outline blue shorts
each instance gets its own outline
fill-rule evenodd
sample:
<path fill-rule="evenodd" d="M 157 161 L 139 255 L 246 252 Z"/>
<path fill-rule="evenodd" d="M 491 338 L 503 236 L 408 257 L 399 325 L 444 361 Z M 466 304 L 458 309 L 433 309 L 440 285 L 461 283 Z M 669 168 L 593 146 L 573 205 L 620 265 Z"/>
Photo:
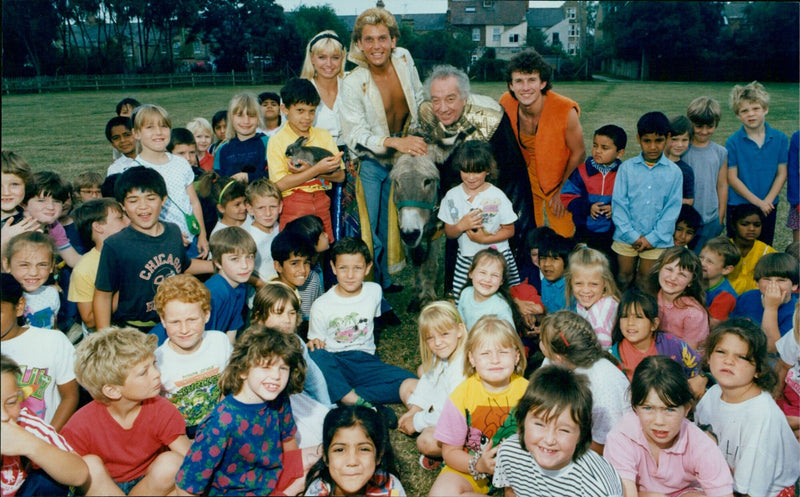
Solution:
<path fill-rule="evenodd" d="M 128 495 L 135 486 L 143 479 L 145 475 L 141 475 L 141 476 L 132 480 L 125 482 L 119 482 L 115 481 L 116 485 L 122 490 L 125 495 Z"/>
<path fill-rule="evenodd" d="M 310 352 L 311 358 L 320 368 L 326 379 L 331 401 L 338 402 L 353 389 L 361 397 L 370 402 L 379 403 L 397 403 L 401 401 L 399 394 L 400 385 L 406 380 L 417 377 L 412 373 L 399 367 L 384 363 L 375 355 L 360 351 L 344 351 L 332 353 L 324 349 L 318 349 Z"/>

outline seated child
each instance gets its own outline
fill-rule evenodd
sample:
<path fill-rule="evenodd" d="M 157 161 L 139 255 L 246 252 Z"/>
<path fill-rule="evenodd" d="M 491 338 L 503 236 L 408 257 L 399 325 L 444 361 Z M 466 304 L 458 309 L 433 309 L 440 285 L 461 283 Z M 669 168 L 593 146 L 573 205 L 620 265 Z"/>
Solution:
<path fill-rule="evenodd" d="M 732 317 L 747 317 L 760 326 L 767 338 L 767 350 L 772 355 L 776 350 L 775 343 L 793 327 L 792 318 L 795 305 L 798 299 L 797 291 L 799 279 L 797 261 L 793 256 L 785 253 L 766 254 L 756 265 L 754 272 L 754 277 L 759 289 L 747 291 L 738 297 L 735 309 L 731 314 Z"/>
<path fill-rule="evenodd" d="M 283 495 L 296 495 L 280 484 L 286 479 L 290 481 L 304 477 L 304 470 L 295 439 L 296 429 L 288 397 L 302 390 L 305 373 L 300 344 L 293 338 L 275 330 L 256 325 L 247 329 L 236 343 L 228 364 L 219 380 L 221 392 L 224 397 L 198 427 L 197 435 L 185 457 L 175 480 L 180 491 L 196 495 L 210 493 L 216 495 L 267 495 L 274 492 Z"/>
<path fill-rule="evenodd" d="M 770 395 L 776 384 L 776 374 L 768 367 L 766 335 L 753 322 L 745 319 L 730 319 L 716 328 L 707 341 L 707 363 L 717 384 L 711 387 L 696 406 L 694 420 L 698 426 L 709 425 L 733 476 L 733 491 L 740 495 L 792 496 L 795 484 L 800 476 L 800 447 L 783 414 Z"/>
<path fill-rule="evenodd" d="M 575 228 L 574 240 L 579 243 L 584 243 L 604 253 L 611 259 L 617 259 L 611 248 L 614 226 L 611 220 L 611 199 L 616 176 L 627 144 L 627 135 L 621 127 L 609 123 L 596 130 L 593 139 L 591 156 L 572 173 L 561 189 L 561 200 L 571 213 Z"/>
<path fill-rule="evenodd" d="M 73 347 L 65 335 L 59 332 L 20 324 L 20 318 L 26 305 L 22 287 L 11 275 L 3 272 L 0 276 L 2 283 L 2 309 L 3 334 L 1 340 L 3 353 L 22 366 L 24 374 L 19 377 L 20 387 L 25 395 L 21 405 L 59 431 L 76 410 L 78 403 L 78 387 L 75 381 Z"/>
<path fill-rule="evenodd" d="M 280 222 L 281 230 L 289 221 L 308 214 L 314 214 L 322 219 L 330 240 L 334 240 L 330 215 L 330 200 L 325 192 L 331 188 L 331 182 L 339 183 L 344 180 L 344 165 L 341 159 L 342 155 L 330 133 L 325 129 L 312 127 L 313 120 L 320 98 L 314 85 L 306 79 L 291 78 L 281 90 L 281 110 L 287 117 L 287 123 L 271 138 L 267 148 L 267 159 L 270 179 L 282 193 L 284 206 Z M 329 150 L 333 155 L 325 158 L 314 164 L 302 162 L 295 164 L 285 153 L 288 146 L 296 141 L 301 137 L 308 138 L 304 145 L 320 147 Z"/>
<path fill-rule="evenodd" d="M 666 158 L 674 162 L 681 169 L 682 175 L 682 203 L 688 205 L 693 205 L 695 198 L 695 185 L 694 172 L 690 165 L 680 159 L 687 150 L 689 146 L 693 129 L 691 122 L 687 117 L 682 115 L 674 117 L 670 120 L 670 135 L 664 151 Z"/>
<path fill-rule="evenodd" d="M 350 406 L 344 405 L 332 410 L 326 417 L 322 428 L 325 435 L 322 446 L 323 457 L 310 470 L 306 479 L 306 487 L 302 494 L 306 496 L 350 495 L 376 496 L 380 495 L 395 496 L 404 496 L 405 492 L 399 479 L 394 475 L 398 473 L 389 434 L 380 417 L 372 410 L 362 406 Z M 352 455 L 357 451 L 364 454 L 357 457 L 362 465 L 356 475 L 348 470 Z"/>
<path fill-rule="evenodd" d="M 133 326 L 148 332 L 156 324 L 158 316 L 152 303 L 158 285 L 167 277 L 185 272 L 192 274 L 213 272 L 212 262 L 187 258 L 180 230 L 176 225 L 159 221 L 159 215 L 167 196 L 166 185 L 162 176 L 153 169 L 138 166 L 123 172 L 115 183 L 115 196 L 130 220 L 129 226 L 105 240 L 99 262 L 93 306 L 96 328 L 103 329 L 113 324 Z M 118 296 L 118 307 L 112 311 L 115 292 Z"/>
<path fill-rule="evenodd" d="M 374 318 L 382 313 L 380 307 L 382 295 L 380 285 L 372 282 L 364 282 L 364 278 L 371 268 L 372 259 L 368 247 L 360 238 L 347 237 L 338 241 L 332 248 L 331 264 L 339 282 L 312 304 L 308 336 L 308 347 L 311 351 L 311 357 L 324 373 L 332 401 L 351 405 L 356 404 L 364 405 L 406 402 L 416 386 L 417 380 L 413 374 L 401 368 L 383 362 L 375 355 Z M 303 270 L 298 269 L 304 257 L 294 257 L 284 262 L 280 280 L 292 279 L 294 274 L 301 272 L 309 273 L 306 257 Z M 397 419 L 388 407 L 382 406 L 381 413 L 390 428 L 397 427 Z M 293 260 L 297 261 L 296 270 L 291 267 Z"/>
<path fill-rule="evenodd" d="M 297 334 L 300 304 L 295 291 L 279 281 L 272 281 L 259 289 L 254 298 L 251 319 L 251 324 L 260 324 L 297 338 L 301 346 L 303 358 L 306 365 L 306 377 L 302 392 L 290 394 L 290 401 L 297 428 L 297 441 L 300 448 L 318 448 L 323 438 L 322 423 L 332 404 L 330 398 L 325 377 L 320 369 L 312 359 L 304 341 Z"/>
<path fill-rule="evenodd" d="M 699 255 L 702 268 L 702 285 L 706 292 L 706 303 L 709 313 L 711 328 L 722 322 L 726 320 L 735 307 L 738 296 L 727 278 L 741 258 L 738 250 L 728 238 L 718 237 L 709 240 L 702 249 Z"/>
<path fill-rule="evenodd" d="M 612 357 L 600 347 L 598 339 L 587 320 L 570 311 L 563 310 L 546 316 L 541 325 L 541 349 L 549 362 L 561 365 L 587 376 L 593 400 L 591 411 L 592 420 L 591 429 L 591 449 L 602 456 L 608 433 L 624 414 L 630 411 L 628 400 L 629 381 L 614 362 Z"/>
<path fill-rule="evenodd" d="M 634 411 L 625 415 L 609 434 L 604 456 L 620 474 L 625 495 L 697 495 L 700 489 L 705 496 L 733 496 L 731 474 L 724 458 L 714 439 L 686 418 L 693 405 L 694 397 L 679 365 L 665 356 L 646 357 L 636 368 L 631 385 L 631 404 Z"/>
<path fill-rule="evenodd" d="M 161 373 L 162 395 L 172 402 L 181 413 L 186 423 L 186 433 L 189 438 L 194 438 L 197 426 L 216 406 L 220 398 L 218 380 L 227 363 L 233 347 L 223 332 L 205 329 L 211 310 L 211 296 L 207 288 L 192 275 L 182 274 L 169 277 L 159 287 L 155 296 L 155 306 L 165 330 L 166 340 L 155 352 L 156 364 Z"/>
<path fill-rule="evenodd" d="M 253 239 L 243 228 L 231 227 L 219 231 L 212 236 L 211 244 L 212 260 L 218 272 L 204 283 L 210 292 L 211 303 L 210 318 L 206 325 L 208 329 L 217 330 L 227 333 L 233 343 L 235 340 L 237 331 L 243 328 L 245 323 L 244 319 L 247 312 L 247 284 L 251 277 L 254 268 L 257 248 Z"/>
<path fill-rule="evenodd" d="M 414 391 L 408 400 L 409 410 L 398 420 L 398 430 L 410 436 L 420 433 L 415 443 L 421 454 L 420 462 L 425 469 L 435 469 L 441 466 L 442 447 L 433 435 L 446 400 L 455 388 L 465 380 L 464 369 L 464 348 L 466 343 L 468 332 L 455 306 L 448 301 L 439 301 L 426 305 L 421 312 L 418 320 L 420 355 L 422 359 L 420 379 Z"/>
<path fill-rule="evenodd" d="M 85 246 L 91 248 L 73 269 L 68 290 L 68 300 L 77 304 L 84 330 L 84 334 L 96 329 L 93 307 L 93 301 L 95 290 L 95 282 L 103 246 L 106 239 L 122 230 L 129 225 L 129 219 L 125 215 L 119 203 L 111 198 L 102 198 L 87 201 L 78 206 L 73 214 L 74 221 Z"/>
<path fill-rule="evenodd" d="M 271 254 L 273 261 L 273 267 L 277 274 L 272 279 L 284 283 L 297 293 L 299 300 L 300 296 L 298 289 L 304 285 L 310 273 L 310 262 L 315 252 L 314 246 L 309 243 L 306 238 L 289 233 L 281 232 L 273 239 L 271 247 Z"/>
<path fill-rule="evenodd" d="M 69 486 L 78 487 L 84 485 L 90 476 L 87 466 L 55 428 L 43 421 L 22 404 L 24 393 L 18 384 L 18 379 L 23 377 L 21 369 L 15 361 L 3 354 L 0 358 L 0 402 L 2 402 L 2 423 L 0 423 L 0 435 L 2 439 L 2 495 L 30 496 L 37 495 L 69 495 Z"/>
<path fill-rule="evenodd" d="M 793 330 L 787 333 L 775 344 L 780 357 L 776 369 L 778 377 L 778 385 L 775 396 L 778 404 L 785 415 L 790 426 L 800 442 L 800 301 L 796 301 L 793 319 Z"/>
<path fill-rule="evenodd" d="M 283 206 L 281 194 L 274 183 L 265 178 L 261 178 L 249 183 L 245 192 L 245 204 L 248 215 L 252 218 L 252 223 L 241 226 L 252 236 L 256 243 L 257 249 L 255 265 L 255 274 L 263 281 L 270 281 L 277 273 L 274 266 L 271 251 L 271 244 L 280 231 L 278 221 Z"/>
<path fill-rule="evenodd" d="M 659 309 L 655 298 L 635 288 L 624 293 L 619 306 L 617 324 L 614 330 L 612 347 L 609 351 L 619 362 L 622 370 L 630 381 L 637 366 L 644 358 L 654 355 L 660 355 L 668 357 L 680 365 L 694 396 L 699 399 L 704 394 L 707 380 L 701 369 L 702 357 L 682 340 L 660 329 Z"/>
<path fill-rule="evenodd" d="M 166 148 L 167 152 L 184 159 L 189 163 L 196 176 L 200 174 L 199 161 L 197 157 L 197 145 L 193 134 L 187 128 L 173 128 L 170 134 L 170 140 Z"/>
<path fill-rule="evenodd" d="M 106 176 L 111 176 L 115 174 L 120 174 L 129 168 L 137 165 L 136 160 L 137 153 L 136 146 L 136 140 L 133 136 L 132 128 L 133 126 L 131 118 L 127 116 L 117 116 L 110 119 L 107 123 L 105 129 L 105 136 L 111 144 L 114 149 L 115 160 L 108 168 Z"/>
<path fill-rule="evenodd" d="M 24 291 L 25 303 L 22 316 L 25 324 L 39 328 L 56 329 L 58 313 L 61 305 L 59 293 L 55 286 L 47 284 L 55 265 L 55 247 L 52 239 L 43 233 L 36 231 L 29 231 L 15 236 L 8 243 L 6 250 L 6 257 L 2 261 L 4 271 L 11 274 L 19 283 Z"/>
<path fill-rule="evenodd" d="M 619 298 L 619 293 L 607 258 L 602 252 L 588 247 L 584 247 L 573 252 L 569 257 L 569 269 L 566 273 L 565 280 L 568 301 L 576 300 L 575 309 L 578 315 L 586 319 L 594 330 L 602 347 L 606 350 L 611 347 L 612 339 L 612 332 L 615 323 Z"/>
<path fill-rule="evenodd" d="M 64 427 L 62 434 L 89 466 L 91 479 L 85 495 L 117 495 L 122 494 L 149 495 L 166 495 L 175 490 L 175 476 L 191 443 L 185 435 L 185 423 L 178 409 L 159 394 L 161 387 L 160 374 L 155 362 L 156 337 L 131 328 L 98 331 L 84 339 L 76 349 L 75 372 L 79 382 L 90 394 L 94 400 L 76 412 Z"/>
<path fill-rule="evenodd" d="M 741 257 L 728 278 L 732 286 L 738 295 L 757 288 L 756 281 L 753 277 L 755 266 L 762 257 L 768 254 L 776 252 L 774 248 L 759 239 L 764 219 L 764 214 L 758 207 L 751 204 L 732 207 L 728 215 L 729 222 L 734 223 L 733 234 L 731 240 L 738 249 Z"/>
<path fill-rule="evenodd" d="M 493 461 L 502 442 L 518 430 L 513 412 L 529 383 L 522 375 L 526 367 L 525 351 L 519 337 L 510 323 L 491 315 L 486 315 L 478 321 L 469 333 L 465 347 L 464 373 L 467 377 L 449 396 L 445 403 L 434 433 L 435 439 L 442 444 L 442 454 L 446 465 L 439 474 L 430 491 L 430 496 L 449 496 L 469 493 L 488 494 L 491 490 L 491 477 L 494 472 Z"/>
<path fill-rule="evenodd" d="M 33 174 L 31 188 L 26 188 L 25 213 L 42 225 L 42 231 L 52 238 L 55 244 L 56 252 L 68 266 L 74 267 L 80 259 L 80 255 L 71 244 L 63 226 L 58 220 L 62 214 L 64 205 L 69 199 L 71 193 L 69 185 L 56 173 L 41 171 Z"/>
<path fill-rule="evenodd" d="M 269 137 L 257 131 L 261 124 L 261 111 L 256 98 L 252 93 L 244 92 L 234 96 L 230 101 L 226 119 L 227 123 L 221 142 L 214 150 L 214 170 L 221 175 L 249 183 L 267 176 L 267 148 Z M 218 125 L 214 125 L 216 134 Z"/>
<path fill-rule="evenodd" d="M 619 269 L 618 281 L 621 289 L 625 290 L 633 282 L 635 274 L 639 288 L 644 287 L 646 278 L 656 260 L 664 249 L 673 245 L 673 235 L 682 200 L 682 176 L 680 168 L 662 154 L 670 134 L 669 121 L 662 112 L 650 112 L 641 117 L 637 123 L 637 139 L 642 149 L 642 154 L 624 162 L 618 170 L 612 197 L 612 219 L 615 226 L 612 248 L 618 255 Z"/>
<path fill-rule="evenodd" d="M 703 344 L 709 333 L 709 317 L 705 301 L 705 293 L 701 287 L 702 273 L 701 264 L 697 255 L 686 247 L 672 247 L 664 251 L 652 268 L 650 278 L 651 287 L 657 291 L 659 314 L 662 329 L 685 341 L 693 349 L 703 354 Z"/>
<path fill-rule="evenodd" d="M 282 121 L 280 103 L 280 97 L 277 93 L 271 92 L 263 92 L 258 95 L 258 99 L 262 112 L 262 117 L 265 125 L 259 131 L 270 137 L 274 135 L 280 128 Z"/>
<path fill-rule="evenodd" d="M 546 312 L 550 313 L 569 308 L 566 299 L 566 284 L 564 276 L 568 266 L 568 258 L 574 247 L 572 241 L 559 235 L 555 234 L 553 236 L 547 237 L 542 241 L 539 247 L 539 263 L 542 280 L 541 296 Z"/>
<path fill-rule="evenodd" d="M 2 197 L 0 226 L 2 226 L 0 233 L 0 243 L 2 247 L 0 252 L 4 257 L 6 242 L 18 234 L 27 231 L 31 231 L 39 228 L 40 224 L 31 218 L 24 215 L 24 203 L 27 187 L 32 181 L 32 175 L 30 165 L 15 152 L 3 150 L 1 155 L 0 162 L 2 166 L 0 177 L 4 194 Z"/>
<path fill-rule="evenodd" d="M 475 255 L 483 249 L 494 248 L 504 256 L 508 273 L 508 285 L 513 286 L 520 283 L 518 269 L 508 241 L 515 233 L 515 223 L 518 218 L 510 201 L 504 192 L 488 181 L 494 179 L 497 174 L 497 165 L 490 146 L 478 140 L 471 140 L 458 145 L 452 153 L 452 162 L 460 171 L 462 182 L 448 191 L 441 202 L 442 207 L 438 212 L 438 219 L 444 222 L 444 231 L 448 238 L 458 238 L 458 249 L 452 287 L 453 296 L 458 299 L 469 277 L 468 270 Z"/>
<path fill-rule="evenodd" d="M 499 318 L 507 321 L 516 329 L 524 324 L 520 322 L 521 318 L 508 288 L 508 271 L 504 255 L 491 247 L 480 251 L 473 257 L 468 272 L 468 283 L 461 293 L 458 303 L 458 312 L 462 317 L 468 332 L 483 315 L 492 314 Z"/>
<path fill-rule="evenodd" d="M 330 247 L 330 241 L 327 234 L 324 230 L 324 224 L 318 216 L 312 215 L 306 215 L 289 222 L 284 228 L 284 232 L 304 239 L 304 244 L 314 246 L 314 253 L 310 261 L 311 269 L 305 283 L 297 288 L 301 300 L 302 320 L 308 321 L 312 303 L 324 293 L 321 263 L 321 254 L 323 258 Z"/>
<path fill-rule="evenodd" d="M 686 246 L 690 248 L 694 246 L 693 242 L 697 233 L 702 227 L 702 220 L 699 213 L 690 205 L 683 203 L 681 207 L 680 213 L 677 220 L 673 234 L 673 238 L 674 246 Z"/>
<path fill-rule="evenodd" d="M 539 369 L 534 374 L 514 413 L 517 432 L 509 437 L 498 449 L 493 481 L 494 487 L 505 488 L 505 495 L 563 497 L 575 495 L 576 489 L 581 489 L 581 495 L 596 497 L 623 496 L 620 479 L 612 465 L 591 449 L 592 396 L 585 376 L 556 365 L 550 365 Z"/>
<path fill-rule="evenodd" d="M 197 117 L 188 122 L 186 127 L 194 136 L 197 147 L 197 156 L 200 169 L 204 171 L 209 171 L 213 170 L 213 164 L 214 158 L 213 154 L 208 151 L 212 143 L 213 131 L 211 124 L 204 117 Z"/>

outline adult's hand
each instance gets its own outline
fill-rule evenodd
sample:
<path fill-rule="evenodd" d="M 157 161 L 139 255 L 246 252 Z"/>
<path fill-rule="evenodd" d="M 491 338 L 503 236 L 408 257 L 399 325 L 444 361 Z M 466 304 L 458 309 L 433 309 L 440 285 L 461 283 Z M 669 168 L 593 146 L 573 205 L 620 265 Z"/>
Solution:
<path fill-rule="evenodd" d="M 407 136 L 405 137 L 389 137 L 384 142 L 384 146 L 396 149 L 400 152 L 418 156 L 427 154 L 427 145 L 422 137 L 414 136 Z"/>

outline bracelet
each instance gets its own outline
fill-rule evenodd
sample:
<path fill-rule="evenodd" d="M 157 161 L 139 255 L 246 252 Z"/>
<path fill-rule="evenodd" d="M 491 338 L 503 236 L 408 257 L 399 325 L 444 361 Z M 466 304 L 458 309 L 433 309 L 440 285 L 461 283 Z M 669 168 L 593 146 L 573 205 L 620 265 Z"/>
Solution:
<path fill-rule="evenodd" d="M 475 481 L 477 481 L 491 477 L 488 473 L 479 473 L 476 468 L 477 463 L 481 456 L 480 452 L 473 454 L 468 464 L 468 468 L 470 473 Z"/>

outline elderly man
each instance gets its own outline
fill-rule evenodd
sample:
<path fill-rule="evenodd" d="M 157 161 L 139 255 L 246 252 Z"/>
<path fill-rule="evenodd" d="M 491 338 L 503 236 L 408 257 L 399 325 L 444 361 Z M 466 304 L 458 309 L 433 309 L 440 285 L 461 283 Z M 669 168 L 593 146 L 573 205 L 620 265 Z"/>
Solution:
<path fill-rule="evenodd" d="M 498 167 L 497 185 L 511 201 L 518 218 L 512 245 L 519 265 L 528 259 L 521 257 L 525 236 L 535 226 L 532 211 L 531 189 L 525 162 L 517 144 L 510 120 L 499 103 L 489 97 L 471 94 L 468 76 L 461 70 L 449 65 L 435 66 L 425 82 L 426 99 L 418 109 L 419 126 L 414 132 L 445 151 L 449 157 L 440 166 L 442 190 L 446 191 L 460 181 L 459 166 L 452 164 L 451 151 L 463 141 L 476 140 L 487 142 L 491 145 Z M 450 288 L 457 250 L 457 240 L 449 240 L 447 246 L 445 280 L 446 289 Z"/>

